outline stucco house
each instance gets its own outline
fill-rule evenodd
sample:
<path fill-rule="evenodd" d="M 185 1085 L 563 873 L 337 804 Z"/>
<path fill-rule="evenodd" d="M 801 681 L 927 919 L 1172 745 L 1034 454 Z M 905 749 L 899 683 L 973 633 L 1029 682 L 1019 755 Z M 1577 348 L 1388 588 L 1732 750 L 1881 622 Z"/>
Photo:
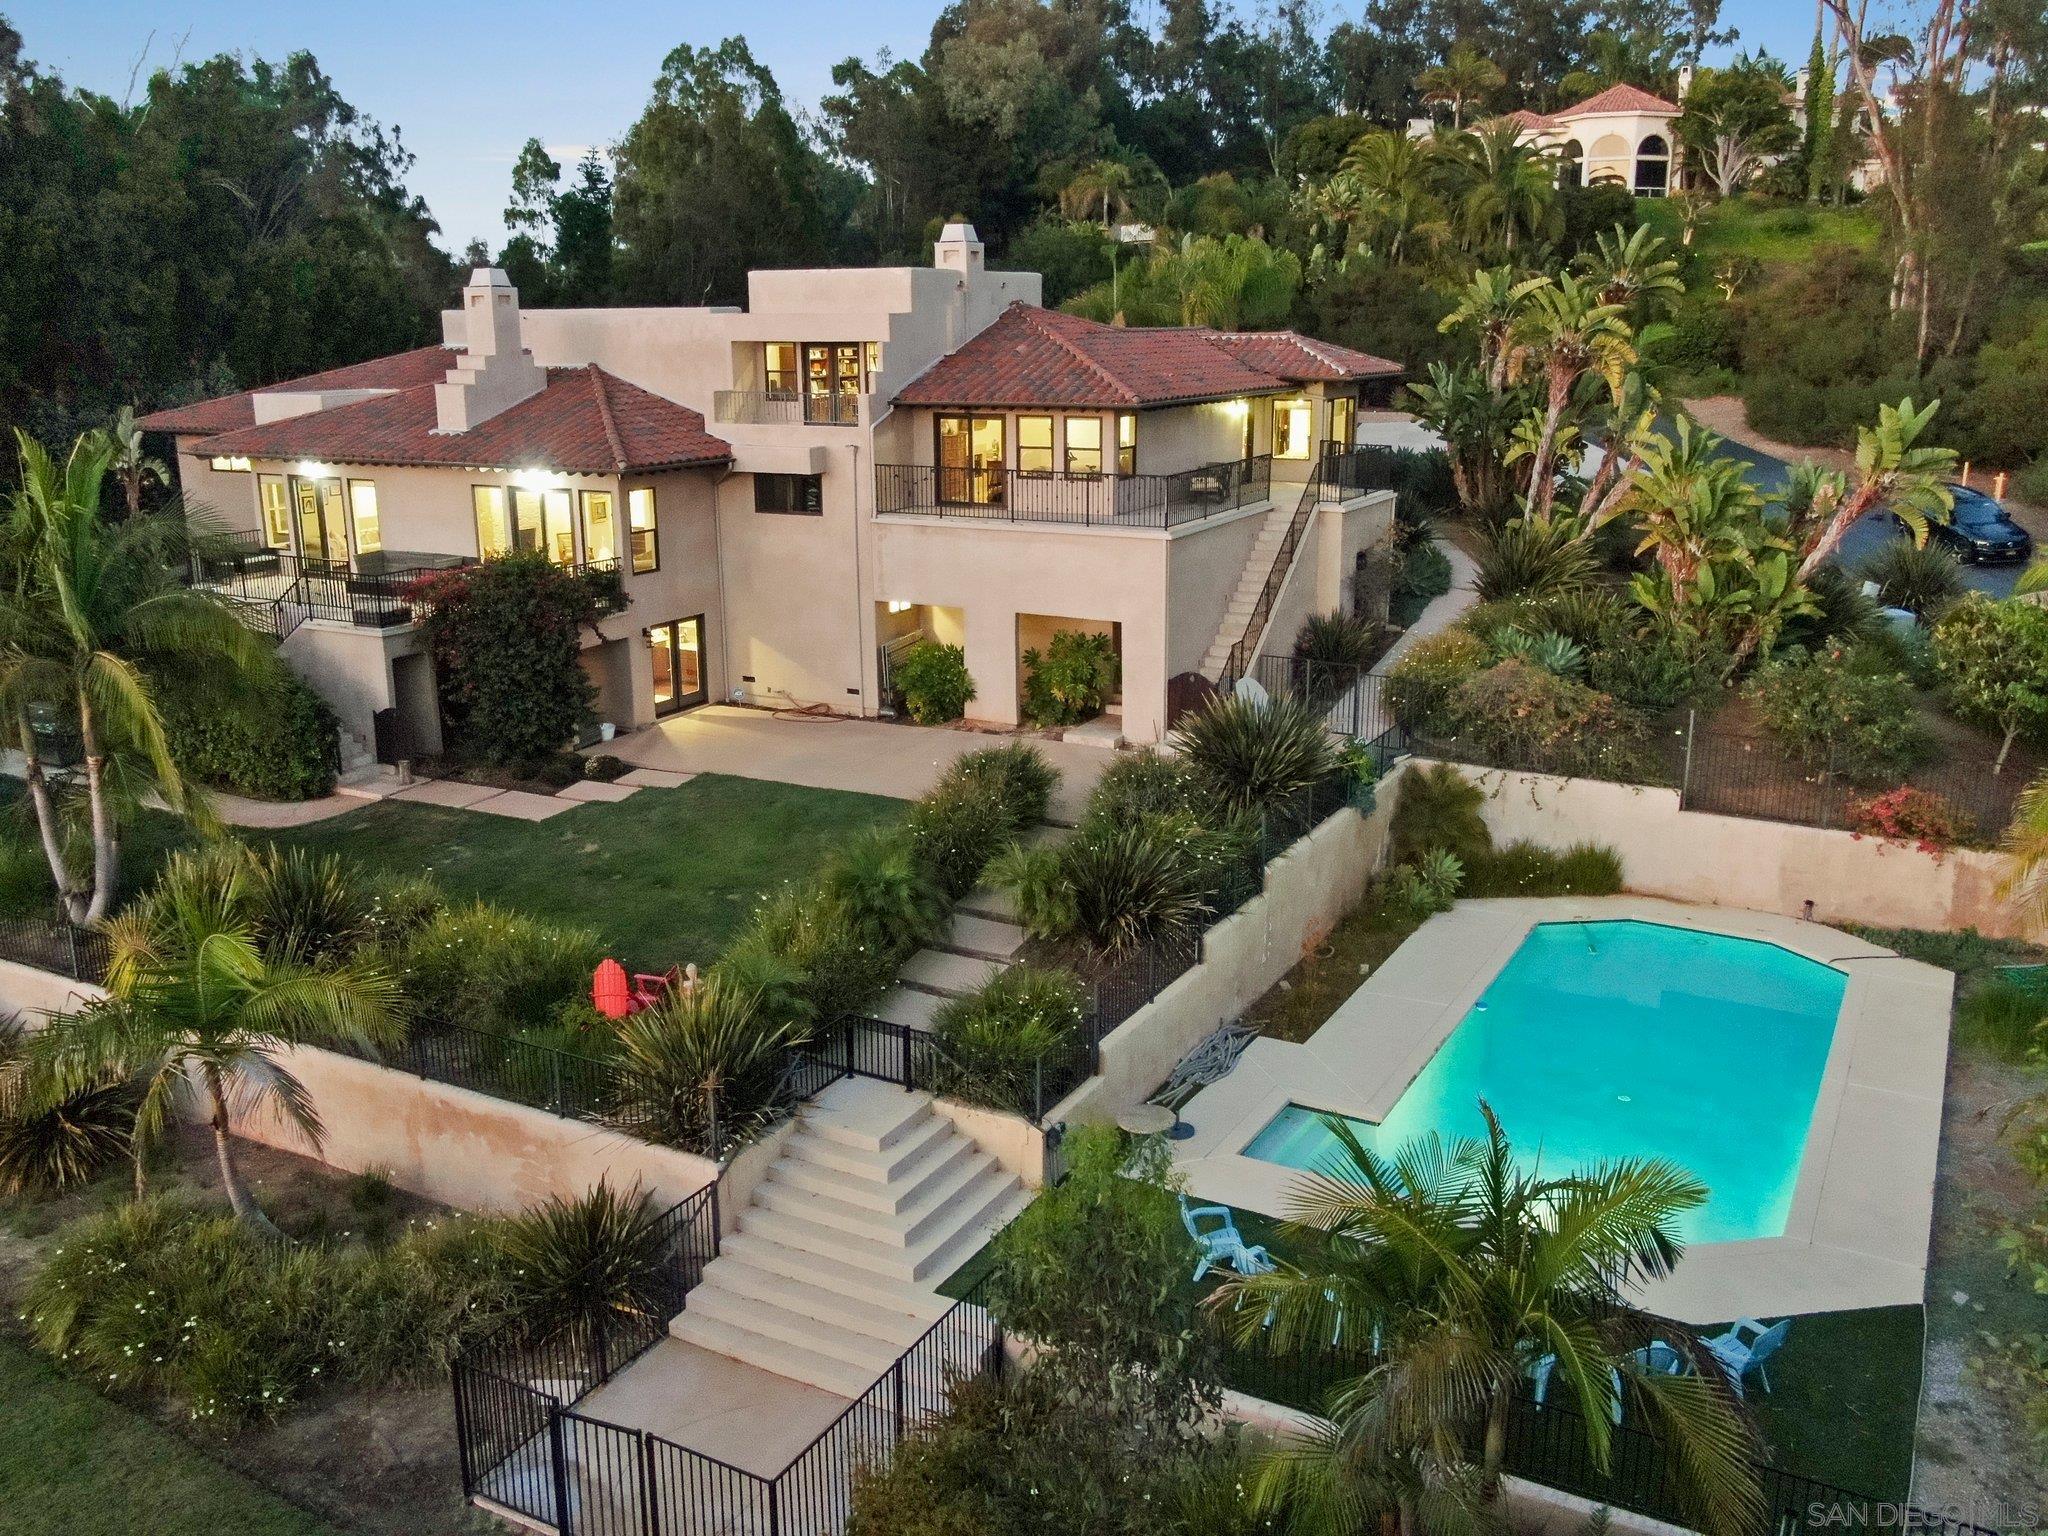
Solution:
<path fill-rule="evenodd" d="M 1359 411 L 1400 375 L 1398 364 L 1289 333 L 1112 327 L 1043 309 L 1037 274 L 988 270 L 971 226 L 948 225 L 928 268 L 755 271 L 746 307 L 524 310 L 502 272 L 479 268 L 444 321 L 444 344 L 145 417 L 143 427 L 175 434 L 181 488 L 239 532 L 247 553 L 202 575 L 239 593 L 280 637 L 285 657 L 335 704 L 347 732 L 388 759 L 439 747 L 434 667 L 410 592 L 421 571 L 536 549 L 607 584 L 612 610 L 584 646 L 602 720 L 629 730 L 711 700 L 887 713 L 889 660 L 918 634 L 963 646 L 977 688 L 971 718 L 1016 724 L 1024 654 L 1063 627 L 1112 634 L 1122 662 L 1123 696 L 1110 733 L 1151 742 L 1166 729 L 1168 680 L 1192 672 L 1213 678 L 1313 612 L 1343 607 L 1358 554 L 1391 536 L 1392 495 L 1361 490 L 1353 448 Z"/>
<path fill-rule="evenodd" d="M 1573 106 L 1546 115 L 1523 110 L 1506 115 L 1519 129 L 1521 142 L 1553 150 L 1559 156 L 1561 177 L 1567 185 L 1619 184 L 1642 196 L 1665 196 L 1675 185 L 1675 135 L 1673 128 L 1682 107 L 1630 84 L 1611 87 Z"/>

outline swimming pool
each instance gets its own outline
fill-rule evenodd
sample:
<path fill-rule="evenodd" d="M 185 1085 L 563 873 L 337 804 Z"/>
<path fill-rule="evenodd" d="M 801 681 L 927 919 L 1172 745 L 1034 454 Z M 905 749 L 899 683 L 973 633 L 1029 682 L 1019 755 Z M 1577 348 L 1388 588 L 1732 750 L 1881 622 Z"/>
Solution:
<path fill-rule="evenodd" d="M 1666 1157 L 1693 1172 L 1710 1190 L 1709 1202 L 1680 1221 L 1681 1235 L 1696 1243 L 1782 1236 L 1848 978 L 1843 972 L 1768 943 L 1631 920 L 1537 924 L 1378 1126 L 1354 1120 L 1364 1143 L 1385 1152 L 1434 1129 L 1448 1137 L 1483 1135 L 1480 1098 L 1492 1106 L 1522 1158 L 1555 1173 L 1619 1157 Z M 1264 1126 L 1242 1155 L 1295 1168 L 1312 1169 L 1340 1151 L 1320 1112 L 1291 1102 Z"/>

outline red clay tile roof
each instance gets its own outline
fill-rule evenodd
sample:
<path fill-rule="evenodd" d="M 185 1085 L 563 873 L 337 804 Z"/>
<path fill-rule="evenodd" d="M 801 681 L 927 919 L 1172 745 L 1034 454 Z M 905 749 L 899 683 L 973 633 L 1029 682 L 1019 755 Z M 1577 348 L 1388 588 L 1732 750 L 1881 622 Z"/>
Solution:
<path fill-rule="evenodd" d="M 732 459 L 731 445 L 708 433 L 701 414 L 629 383 L 593 365 L 549 369 L 545 389 L 461 433 L 439 433 L 433 381 L 322 411 L 226 433 L 198 445 L 203 453 L 265 459 L 307 459 L 346 464 L 509 469 L 533 468 L 568 473 L 612 474 L 720 464 Z"/>
<path fill-rule="evenodd" d="M 1681 110 L 1678 105 L 1634 86 L 1623 84 L 1610 87 L 1577 104 L 1550 115 L 1552 121 L 1594 114 L 1636 112 L 1675 115 Z"/>
<path fill-rule="evenodd" d="M 1321 382 L 1347 382 L 1367 378 L 1398 376 L 1404 371 L 1400 363 L 1285 330 L 1249 332 L 1208 332 L 1209 339 L 1250 365 L 1294 383 Z"/>
<path fill-rule="evenodd" d="M 1552 119 L 1528 109 L 1518 109 L 1503 115 L 1503 120 L 1515 124 L 1519 127 L 1526 129 L 1540 128 L 1546 126 Z"/>
<path fill-rule="evenodd" d="M 994 323 L 904 386 L 895 402 L 912 406 L 1067 407 L 1087 409 L 1122 409 L 1228 398 L 1285 388 L 1289 380 L 1247 362 L 1214 343 L 1214 332 L 1192 327 L 1120 327 L 1014 302 Z"/>
<path fill-rule="evenodd" d="M 140 418 L 138 425 L 145 430 L 184 434 L 228 432 L 255 424 L 252 396 L 259 393 L 367 389 L 401 389 L 441 379 L 462 356 L 458 350 L 442 346 L 427 346 L 213 399 L 168 408 Z"/>

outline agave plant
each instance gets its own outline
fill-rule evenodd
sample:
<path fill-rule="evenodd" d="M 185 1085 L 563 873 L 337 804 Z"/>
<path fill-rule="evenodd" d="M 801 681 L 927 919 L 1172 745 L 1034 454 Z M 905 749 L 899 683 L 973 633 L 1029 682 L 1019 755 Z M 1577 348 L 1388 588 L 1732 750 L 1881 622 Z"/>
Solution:
<path fill-rule="evenodd" d="M 0 1023 L 0 1193 L 46 1195 L 83 1185 L 129 1154 L 138 1091 L 120 1075 L 55 1094 L 31 1075 L 21 1050 L 22 1036 L 18 1026 Z"/>
<path fill-rule="evenodd" d="M 618 1025 L 619 1089 L 612 1113 L 621 1124 L 644 1138 L 714 1157 L 722 1155 L 777 1114 L 786 1050 L 800 1032 L 797 1026 L 767 1016 L 759 995 L 725 975 L 714 973 L 688 990 L 673 990 L 661 1003 L 628 1017 Z"/>
<path fill-rule="evenodd" d="M 1193 931 L 1210 909 L 1203 893 L 1204 877 L 1199 851 L 1178 818 L 1149 818 L 1144 821 L 1100 829 L 1073 837 L 1061 850 L 1061 860 L 1073 906 L 1073 928 L 1099 948 L 1115 951 L 1179 938 Z"/>
<path fill-rule="evenodd" d="M 1887 543 L 1862 563 L 1859 576 L 1878 585 L 1877 599 L 1884 605 L 1908 610 L 1923 621 L 1931 623 L 1964 595 L 1965 587 L 1959 562 L 1941 547 L 1902 539 Z"/>
<path fill-rule="evenodd" d="M 504 1222 L 499 1242 L 514 1276 L 514 1302 L 543 1331 L 582 1324 L 665 1322 L 673 1308 L 669 1244 L 658 1212 L 644 1191 L 621 1192 L 604 1180 L 576 1199 L 555 1197 Z"/>
<path fill-rule="evenodd" d="M 1298 703 L 1280 699 L 1263 701 L 1235 696 L 1215 697 L 1177 728 L 1172 739 L 1187 767 L 1206 791 L 1228 814 L 1271 809 L 1329 779 L 1337 769 L 1336 748 L 1318 713 Z"/>
<path fill-rule="evenodd" d="M 1474 588 L 1482 601 L 1498 601 L 1521 597 L 1548 597 L 1585 588 L 1593 582 L 1596 558 L 1586 542 L 1578 538 L 1576 524 L 1569 518 L 1546 520 L 1516 518 L 1492 533 L 1478 562 Z"/>
<path fill-rule="evenodd" d="M 1565 636 L 1552 631 L 1534 634 L 1516 628 L 1502 628 L 1491 637 L 1491 646 L 1499 658 L 1523 660 L 1561 677 L 1582 679 L 1586 666 L 1585 648 Z"/>

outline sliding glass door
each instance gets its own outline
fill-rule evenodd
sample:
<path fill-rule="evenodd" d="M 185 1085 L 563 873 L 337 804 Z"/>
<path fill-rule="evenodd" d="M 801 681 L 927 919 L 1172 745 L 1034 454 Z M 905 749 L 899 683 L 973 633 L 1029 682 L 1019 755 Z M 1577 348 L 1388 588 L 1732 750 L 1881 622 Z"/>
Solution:
<path fill-rule="evenodd" d="M 706 703 L 708 695 L 703 653 L 703 615 L 654 626 L 648 633 L 654 705 L 657 717 Z"/>
<path fill-rule="evenodd" d="M 342 481 L 338 478 L 310 479 L 293 477 L 291 486 L 299 535 L 300 555 L 311 570 L 346 570 L 350 561 Z"/>

